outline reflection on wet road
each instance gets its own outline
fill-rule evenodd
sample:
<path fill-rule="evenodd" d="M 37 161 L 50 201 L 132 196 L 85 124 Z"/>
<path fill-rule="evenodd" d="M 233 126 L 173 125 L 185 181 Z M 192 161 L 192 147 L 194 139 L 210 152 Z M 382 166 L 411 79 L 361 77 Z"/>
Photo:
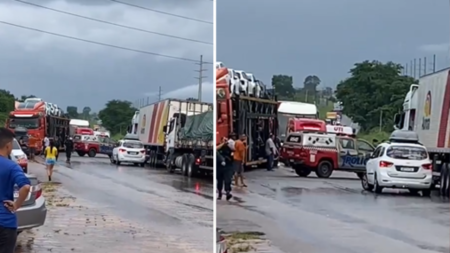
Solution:
<path fill-rule="evenodd" d="M 49 208 L 49 214 L 45 226 L 20 235 L 19 248 L 17 252 L 67 252 L 80 251 L 93 253 L 98 252 L 164 252 L 170 253 L 175 252 L 212 252 L 213 228 L 213 188 L 211 179 L 189 179 L 176 175 L 169 174 L 163 170 L 122 165 L 118 166 L 110 164 L 109 159 L 81 157 L 72 158 L 72 165 L 66 166 L 64 157 L 60 158 L 59 166 L 55 167 L 54 181 L 60 182 L 61 186 L 55 190 L 47 189 L 47 198 L 52 198 Z M 45 172 L 42 165 L 32 164 L 29 171 L 45 181 Z M 56 204 L 67 200 L 71 203 L 66 205 Z M 48 196 L 49 192 L 58 192 L 57 196 Z"/>
<path fill-rule="evenodd" d="M 236 189 L 236 198 L 230 204 L 222 200 L 218 205 L 218 226 L 225 230 L 263 231 L 283 252 L 352 253 L 366 252 L 381 253 L 405 252 L 424 253 L 450 253 L 450 204 L 436 197 L 426 199 L 401 190 L 385 190 L 385 194 L 379 195 L 363 191 L 359 182 L 353 174 L 336 173 L 334 178 L 329 179 L 307 178 L 300 178 L 287 169 L 283 168 L 273 172 L 254 171 L 247 174 L 248 182 L 248 189 Z"/>

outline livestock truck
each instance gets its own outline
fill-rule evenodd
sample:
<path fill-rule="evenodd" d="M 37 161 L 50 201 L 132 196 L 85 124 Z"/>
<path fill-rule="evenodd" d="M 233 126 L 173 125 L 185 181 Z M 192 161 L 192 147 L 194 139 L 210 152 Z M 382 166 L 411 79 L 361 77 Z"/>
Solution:
<path fill-rule="evenodd" d="M 394 129 L 410 130 L 414 131 L 418 134 L 420 142 L 426 147 L 432 160 L 433 174 L 433 188 L 438 185 L 441 196 L 449 196 L 450 192 L 450 126 L 449 122 L 450 104 L 450 69 L 445 69 L 440 71 L 420 77 L 419 84 L 412 84 L 404 100 L 402 112 L 395 115 L 394 122 Z"/>
<path fill-rule="evenodd" d="M 180 169 L 183 175 L 191 177 L 198 173 L 205 173 L 209 174 L 213 172 L 213 127 L 214 121 L 212 108 L 212 104 L 189 100 L 171 99 L 167 99 L 142 107 L 133 117 L 132 124 L 128 129 L 128 136 L 133 136 L 142 142 L 147 152 L 148 160 L 151 166 L 156 166 L 164 164 L 169 172 L 173 173 L 176 169 Z"/>
<path fill-rule="evenodd" d="M 228 78 L 229 73 L 227 68 L 219 68 L 216 72 L 216 95 L 217 109 L 216 140 L 219 141 L 224 137 L 228 137 L 232 132 L 238 136 L 245 134 L 247 138 L 247 151 L 244 163 L 245 167 L 254 167 L 265 166 L 267 161 L 265 151 L 265 142 L 271 133 L 277 134 L 278 126 L 278 122 L 277 118 L 278 112 L 278 103 L 275 97 L 265 98 L 261 98 L 239 95 L 231 92 L 230 87 L 230 78 Z"/>

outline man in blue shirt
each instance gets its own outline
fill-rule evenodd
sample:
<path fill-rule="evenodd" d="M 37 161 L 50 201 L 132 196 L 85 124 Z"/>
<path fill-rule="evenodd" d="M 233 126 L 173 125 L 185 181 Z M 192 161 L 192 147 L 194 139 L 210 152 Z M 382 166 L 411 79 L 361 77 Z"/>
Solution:
<path fill-rule="evenodd" d="M 10 156 L 13 146 L 14 134 L 9 130 L 5 128 L 0 128 L 0 199 L 3 205 L 0 205 L 0 253 L 14 253 L 16 244 L 17 234 L 17 218 L 15 212 L 23 203 L 26 199 L 29 193 L 31 188 L 29 179 L 28 179 L 20 166 L 16 163 L 7 158 Z M 18 196 L 14 201 L 14 190 L 16 184 L 19 189 Z"/>

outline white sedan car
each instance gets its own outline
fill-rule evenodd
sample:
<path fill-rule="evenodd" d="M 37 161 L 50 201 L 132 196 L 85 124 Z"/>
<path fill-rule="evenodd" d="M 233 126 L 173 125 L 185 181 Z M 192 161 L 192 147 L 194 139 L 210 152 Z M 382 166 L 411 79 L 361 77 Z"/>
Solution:
<path fill-rule="evenodd" d="M 422 196 L 428 196 L 431 194 L 432 178 L 432 165 L 426 149 L 421 144 L 399 143 L 391 143 L 387 142 L 379 145 L 372 154 L 366 165 L 366 173 L 362 179 L 362 185 L 365 190 L 371 191 L 373 190 L 377 193 L 381 193 L 384 188 L 394 188 L 407 189 L 412 193 L 422 192 Z"/>
<path fill-rule="evenodd" d="M 120 140 L 117 145 L 113 150 L 111 158 L 111 163 L 118 165 L 122 163 L 131 163 L 137 166 L 138 165 L 144 168 L 146 160 L 146 154 L 145 149 L 143 145 L 140 141 L 132 140 Z"/>

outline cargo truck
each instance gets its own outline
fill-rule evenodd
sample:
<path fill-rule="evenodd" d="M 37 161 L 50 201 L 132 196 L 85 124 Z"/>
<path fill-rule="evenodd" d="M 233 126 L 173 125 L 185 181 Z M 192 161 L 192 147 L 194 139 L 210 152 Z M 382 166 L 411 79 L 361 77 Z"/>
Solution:
<path fill-rule="evenodd" d="M 419 141 L 426 147 L 433 162 L 433 176 L 434 182 L 433 187 L 439 185 L 440 194 L 444 196 L 449 196 L 450 190 L 450 126 L 449 122 L 450 104 L 450 69 L 445 69 L 419 78 L 419 84 L 412 84 L 404 100 L 402 112 L 394 116 L 395 129 L 411 130 L 416 132 L 419 137 Z"/>
<path fill-rule="evenodd" d="M 148 163 L 152 166 L 164 165 L 171 174 L 177 169 L 181 170 L 183 175 L 188 176 L 193 176 L 197 173 L 213 173 L 213 127 L 214 121 L 212 107 L 212 103 L 204 103 L 192 100 L 167 99 L 142 107 L 134 116 L 126 138 L 131 136 L 141 141 L 146 149 L 148 159 Z"/>
<path fill-rule="evenodd" d="M 266 99 L 241 95 L 235 93 L 231 93 L 227 68 L 221 68 L 216 70 L 216 97 L 217 107 L 216 140 L 220 140 L 224 137 L 228 138 L 231 133 L 238 135 L 246 134 L 247 138 L 247 152 L 245 162 L 245 167 L 252 167 L 265 166 L 267 161 L 265 151 L 265 142 L 271 133 L 277 134 L 278 126 L 278 103 L 275 96 Z"/>

